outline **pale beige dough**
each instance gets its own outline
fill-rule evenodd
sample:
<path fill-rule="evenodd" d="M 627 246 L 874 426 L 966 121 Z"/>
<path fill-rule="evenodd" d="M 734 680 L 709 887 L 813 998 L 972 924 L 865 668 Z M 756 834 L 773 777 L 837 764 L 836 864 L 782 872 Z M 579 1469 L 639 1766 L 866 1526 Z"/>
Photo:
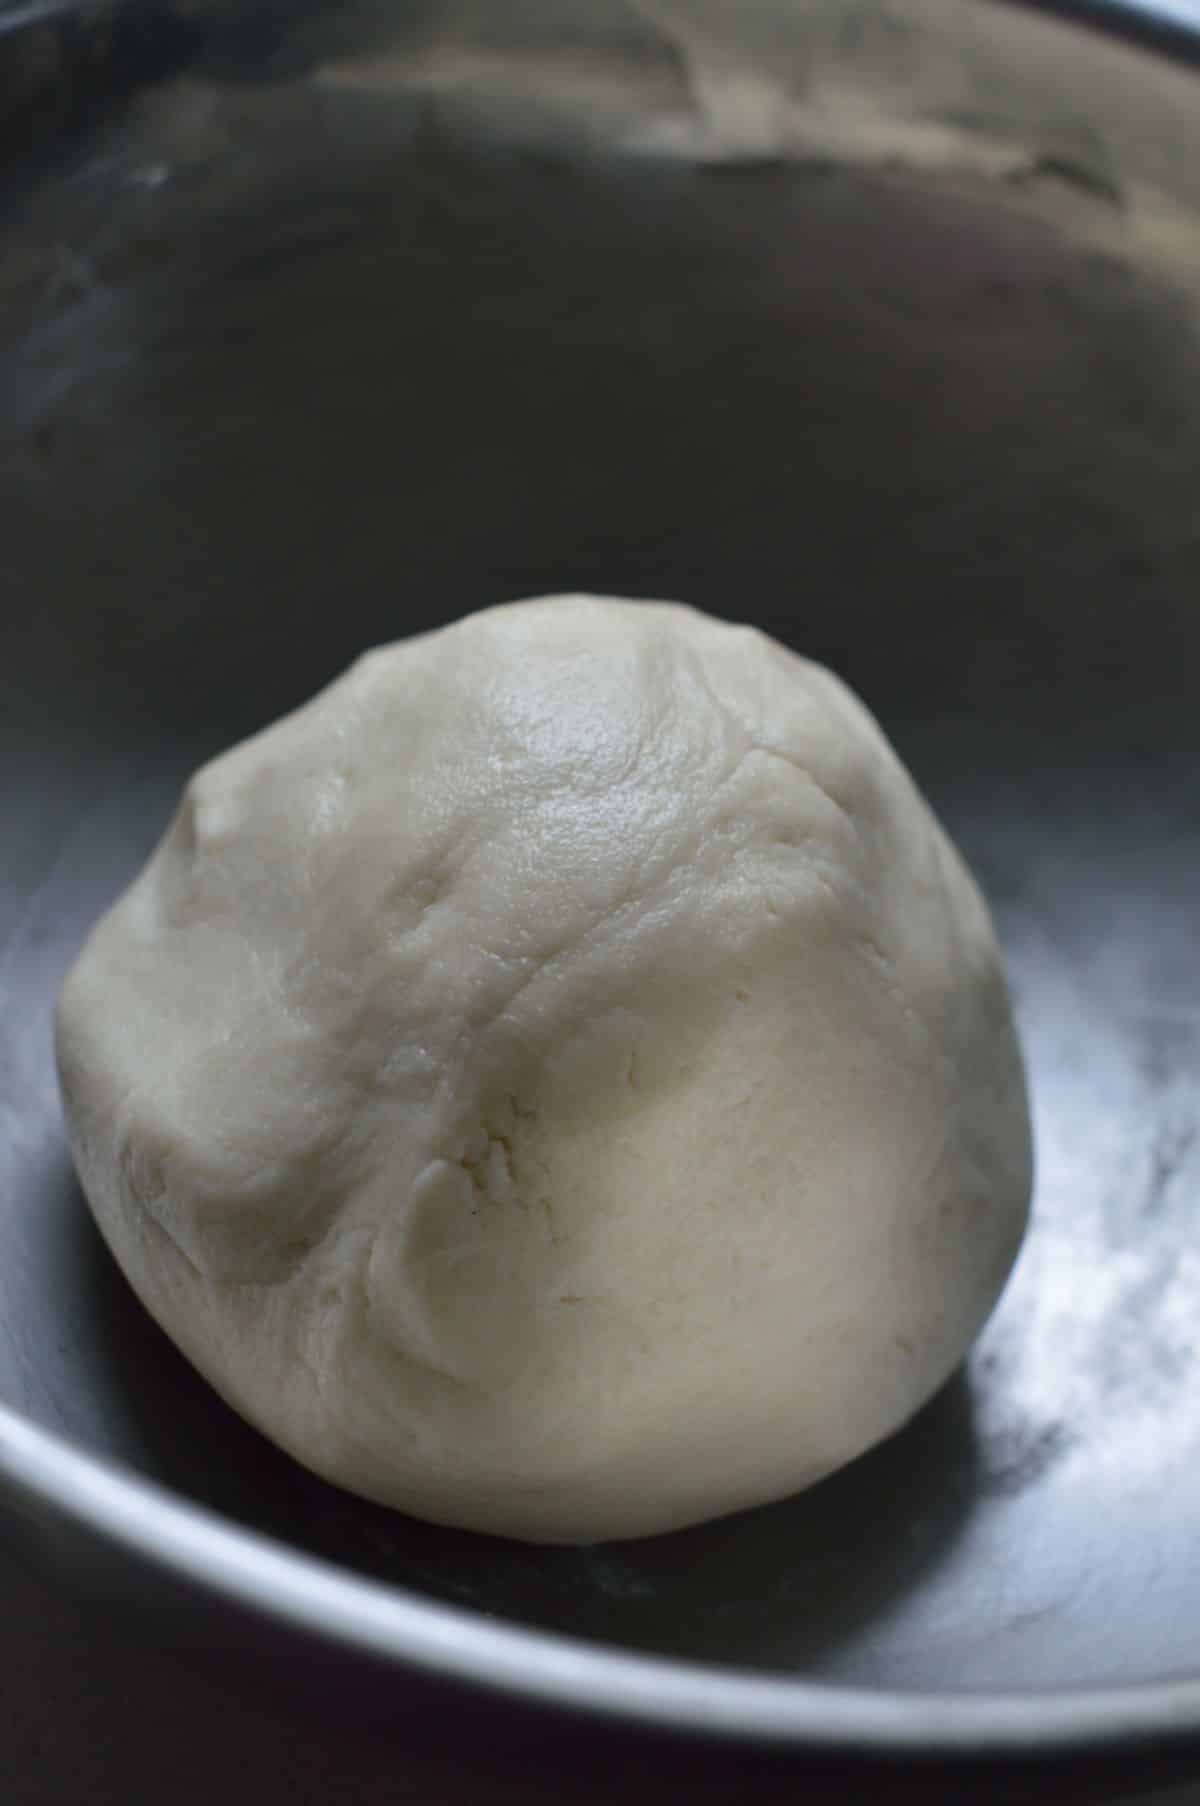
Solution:
<path fill-rule="evenodd" d="M 369 654 L 307 706 L 200 770 L 150 864 L 89 940 L 61 995 L 57 1048 L 76 1165 L 102 1232 L 146 1306 L 230 1403 L 300 1461 L 344 1486 L 436 1521 L 551 1542 L 651 1534 L 792 1492 L 848 1461 L 901 1424 L 949 1375 L 994 1304 L 1021 1240 L 1030 1185 L 1030 1141 L 1021 1065 L 992 929 L 977 889 L 871 717 L 838 680 L 762 635 L 673 605 L 565 597 L 502 607 Z"/>

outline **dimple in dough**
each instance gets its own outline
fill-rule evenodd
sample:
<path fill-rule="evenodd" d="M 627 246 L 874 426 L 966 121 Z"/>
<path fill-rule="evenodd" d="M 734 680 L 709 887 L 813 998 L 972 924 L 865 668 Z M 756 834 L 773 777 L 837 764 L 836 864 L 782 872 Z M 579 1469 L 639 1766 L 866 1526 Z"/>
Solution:
<path fill-rule="evenodd" d="M 761 634 L 673 605 L 568 597 L 504 606 L 368 654 L 308 705 L 198 771 L 151 862 L 88 941 L 60 997 L 57 1052 L 74 1157 L 100 1229 L 148 1309 L 231 1405 L 304 1464 L 347 1488 L 435 1521 L 533 1540 L 582 1542 L 659 1532 L 793 1492 L 845 1463 L 900 1425 L 948 1376 L 996 1301 L 1024 1231 L 1031 1149 L 1023 1075 L 992 929 L 978 890 L 871 716 L 837 679 Z"/>

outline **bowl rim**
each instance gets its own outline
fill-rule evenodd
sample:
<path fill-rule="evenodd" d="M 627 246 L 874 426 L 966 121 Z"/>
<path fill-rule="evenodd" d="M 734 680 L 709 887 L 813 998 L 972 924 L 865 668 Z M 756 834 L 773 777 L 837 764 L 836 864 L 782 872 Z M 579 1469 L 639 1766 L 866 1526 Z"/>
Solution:
<path fill-rule="evenodd" d="M 0 1401 L 0 1505 L 41 1533 L 70 1533 L 102 1544 L 154 1580 L 175 1582 L 303 1640 L 403 1673 L 457 1686 L 504 1703 L 558 1711 L 612 1726 L 813 1756 L 1027 1759 L 1112 1754 L 1200 1740 L 1200 1670 L 1195 1676 L 1029 1692 L 904 1690 L 852 1686 L 625 1650 L 495 1619 L 357 1574 L 234 1522 L 39 1424 Z M 1158 50 L 1177 62 L 1200 65 L 1200 0 L 999 0 Z M 13 0 L 0 10 L 0 37 L 80 10 L 79 0 Z"/>
<path fill-rule="evenodd" d="M 1200 1677 L 1027 1693 L 916 1691 L 844 1685 L 634 1652 L 502 1621 L 357 1575 L 222 1517 L 99 1455 L 84 1452 L 0 1403 L 0 1489 L 41 1532 L 75 1531 L 102 1542 L 153 1582 L 174 1581 L 299 1639 L 393 1671 L 460 1688 L 503 1704 L 548 1710 L 626 1730 L 667 1733 L 677 1738 L 808 1756 L 992 1760 L 1104 1755 L 1194 1741 L 1200 1734 Z"/>

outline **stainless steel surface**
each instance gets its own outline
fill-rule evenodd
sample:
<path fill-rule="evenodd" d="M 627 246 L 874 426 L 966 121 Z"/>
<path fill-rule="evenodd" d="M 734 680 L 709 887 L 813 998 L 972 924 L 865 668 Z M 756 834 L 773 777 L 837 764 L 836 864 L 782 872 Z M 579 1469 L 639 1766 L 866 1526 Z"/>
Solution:
<path fill-rule="evenodd" d="M 573 144 L 546 97 L 485 107 L 466 77 L 436 93 L 350 71 L 314 82 L 309 64 L 265 87 L 242 68 L 174 77 L 9 196 L 0 295 L 6 364 L 0 419 L 0 821 L 0 1480 L 12 1521 L 111 1594 L 137 1598 L 186 1641 L 215 1641 L 214 1604 L 267 1635 L 283 1669 L 309 1649 L 347 1676 L 415 1675 L 487 1696 L 785 1751 L 1024 1755 L 1200 1742 L 1200 1254 L 1200 952 L 1200 539 L 1194 502 L 1200 459 L 1200 94 L 1167 65 L 1007 13 L 964 48 L 955 20 L 999 13 L 914 3 L 859 11 L 868 50 L 824 45 L 826 77 L 868 68 L 878 155 L 847 164 L 843 148 L 737 142 L 726 44 L 711 52 L 728 83 L 696 140 L 694 44 L 640 60 L 660 136 L 615 154 L 616 102 L 587 90 L 605 132 Z M 92 1232 L 64 1150 L 51 1057 L 49 1009 L 80 936 L 151 847 L 192 764 L 309 693 L 363 647 L 505 596 L 571 586 L 679 596 L 764 625 L 841 670 L 869 699 L 967 851 L 996 906 L 1031 1068 L 1040 1152 L 1035 1231 L 1003 1306 L 962 1376 L 901 1436 L 807 1497 L 681 1536 L 591 1551 L 538 1551 L 432 1530 L 351 1500 L 302 1473 L 230 1415 L 143 1317 Z M 913 69 L 930 67 L 945 20 L 938 104 L 901 105 Z M 970 90 L 976 110 L 964 125 L 947 98 Z"/>

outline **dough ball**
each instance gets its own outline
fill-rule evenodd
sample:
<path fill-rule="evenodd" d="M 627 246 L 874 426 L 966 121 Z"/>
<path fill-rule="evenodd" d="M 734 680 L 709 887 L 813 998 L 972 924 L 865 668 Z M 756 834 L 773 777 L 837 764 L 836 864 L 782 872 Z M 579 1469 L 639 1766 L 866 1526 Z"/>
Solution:
<path fill-rule="evenodd" d="M 505 606 L 368 654 L 308 705 L 200 770 L 151 862 L 89 940 L 60 998 L 58 1058 L 75 1158 L 100 1229 L 148 1309 L 232 1406 L 303 1463 L 346 1488 L 436 1521 L 533 1540 L 582 1542 L 659 1532 L 794 1492 L 848 1461 L 903 1423 L 952 1371 L 996 1300 L 1021 1238 L 1031 1180 L 1023 1075 L 992 930 L 978 891 L 871 717 L 838 680 L 757 632 L 663 603 L 561 598 Z"/>

